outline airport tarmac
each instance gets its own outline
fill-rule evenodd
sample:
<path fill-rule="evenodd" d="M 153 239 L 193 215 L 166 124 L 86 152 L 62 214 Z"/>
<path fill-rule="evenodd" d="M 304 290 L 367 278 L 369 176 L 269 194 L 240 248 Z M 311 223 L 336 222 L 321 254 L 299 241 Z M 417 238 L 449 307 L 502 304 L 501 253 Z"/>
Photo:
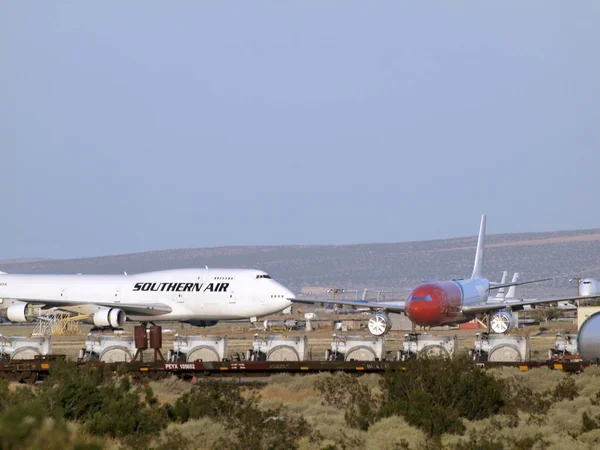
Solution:
<path fill-rule="evenodd" d="M 282 331 L 265 331 L 262 327 L 262 321 L 258 322 L 254 328 L 249 322 L 222 322 L 213 327 L 202 328 L 180 323 L 163 323 L 163 350 L 165 354 L 170 349 L 177 334 L 186 335 L 228 335 L 228 355 L 243 354 L 252 346 L 255 333 L 262 336 L 273 334 L 280 334 L 288 336 L 297 336 L 308 335 L 309 354 L 313 360 L 324 360 L 325 351 L 330 348 L 334 333 L 339 336 L 352 335 L 371 336 L 367 330 L 352 330 L 344 331 L 334 330 L 333 321 L 323 320 L 313 324 L 318 327 L 310 333 L 304 330 Z M 573 322 L 560 321 L 539 325 L 530 325 L 512 331 L 509 335 L 530 336 L 531 360 L 542 361 L 547 360 L 548 350 L 552 347 L 558 332 L 577 332 L 577 325 Z M 53 336 L 53 354 L 65 354 L 69 359 L 76 359 L 80 349 L 84 347 L 86 336 L 92 329 L 92 325 L 80 324 L 80 335 Z M 459 352 L 472 348 L 477 330 L 462 330 L 457 329 L 433 329 L 427 333 L 439 336 L 457 336 Z M 35 324 L 15 324 L 5 323 L 0 325 L 0 334 L 8 336 L 18 335 L 30 336 L 35 329 Z M 392 359 L 400 347 L 408 331 L 391 331 L 387 334 L 385 347 L 390 353 Z M 133 335 L 134 323 L 125 325 L 122 334 Z M 282 320 L 280 316 L 273 319 Z"/>

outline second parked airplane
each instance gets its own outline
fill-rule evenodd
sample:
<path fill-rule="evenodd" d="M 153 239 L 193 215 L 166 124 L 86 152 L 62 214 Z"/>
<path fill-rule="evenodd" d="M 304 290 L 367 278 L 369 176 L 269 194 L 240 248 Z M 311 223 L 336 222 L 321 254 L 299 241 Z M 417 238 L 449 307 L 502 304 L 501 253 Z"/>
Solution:
<path fill-rule="evenodd" d="M 490 291 L 497 289 L 549 280 L 549 278 L 505 283 L 493 283 L 483 277 L 486 216 L 482 215 L 473 271 L 471 277 L 466 279 L 437 282 L 427 282 L 418 286 L 411 291 L 406 301 L 384 302 L 370 302 L 339 300 L 309 300 L 290 298 L 292 302 L 313 304 L 328 303 L 340 304 L 372 309 L 377 312 L 369 319 L 368 328 L 373 335 L 384 335 L 391 327 L 391 321 L 387 313 L 404 313 L 415 324 L 421 326 L 438 326 L 459 324 L 472 320 L 479 314 L 491 314 L 490 323 L 494 323 L 496 332 L 507 332 L 511 330 L 516 321 L 511 311 L 522 309 L 526 305 L 542 304 L 581 299 L 582 296 L 559 298 L 515 299 L 507 297 L 500 301 L 490 298 Z"/>

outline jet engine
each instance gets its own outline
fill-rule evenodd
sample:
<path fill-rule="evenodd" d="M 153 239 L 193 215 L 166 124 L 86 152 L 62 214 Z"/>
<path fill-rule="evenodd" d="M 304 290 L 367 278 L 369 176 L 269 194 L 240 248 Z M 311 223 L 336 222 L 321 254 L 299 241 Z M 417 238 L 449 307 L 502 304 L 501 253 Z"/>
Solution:
<path fill-rule="evenodd" d="M 93 316 L 93 324 L 98 327 L 104 327 L 121 328 L 126 320 L 126 316 L 124 312 L 120 309 L 116 308 L 109 308 L 105 307 L 99 309 Z"/>
<path fill-rule="evenodd" d="M 587 279 L 583 279 L 579 285 L 579 296 L 588 296 L 592 297 L 596 296 L 600 296 L 600 283 L 596 280 L 589 278 L 585 278 Z"/>
<path fill-rule="evenodd" d="M 36 317 L 36 316 L 32 308 L 27 306 L 24 302 L 23 304 L 15 304 L 7 308 L 0 311 L 0 315 L 4 318 L 8 319 L 11 322 L 17 323 L 21 323 L 32 322 Z"/>
<path fill-rule="evenodd" d="M 498 334 L 502 334 L 507 333 L 513 329 L 516 324 L 516 320 L 512 313 L 510 309 L 505 309 L 492 314 L 489 319 L 490 321 L 490 327 L 493 332 Z"/>
<path fill-rule="evenodd" d="M 215 321 L 195 320 L 191 320 L 186 322 L 194 326 L 201 327 L 208 327 L 215 326 L 218 322 L 219 321 Z"/>
<path fill-rule="evenodd" d="M 385 334 L 390 330 L 392 325 L 390 317 L 386 313 L 382 312 L 377 312 L 369 319 L 368 324 L 368 328 L 371 334 L 377 336 L 381 336 Z"/>

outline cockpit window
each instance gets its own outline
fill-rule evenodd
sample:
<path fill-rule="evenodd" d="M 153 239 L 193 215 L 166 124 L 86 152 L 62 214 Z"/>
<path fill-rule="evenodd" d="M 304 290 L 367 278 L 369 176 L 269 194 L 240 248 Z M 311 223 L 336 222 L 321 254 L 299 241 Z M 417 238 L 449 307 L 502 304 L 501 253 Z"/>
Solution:
<path fill-rule="evenodd" d="M 425 295 L 427 296 L 413 296 L 409 299 L 412 301 L 422 301 L 431 302 L 432 300 L 431 296 L 429 295 Z"/>
<path fill-rule="evenodd" d="M 256 279 L 264 278 L 268 279 L 272 278 L 267 274 L 260 274 L 256 276 Z"/>

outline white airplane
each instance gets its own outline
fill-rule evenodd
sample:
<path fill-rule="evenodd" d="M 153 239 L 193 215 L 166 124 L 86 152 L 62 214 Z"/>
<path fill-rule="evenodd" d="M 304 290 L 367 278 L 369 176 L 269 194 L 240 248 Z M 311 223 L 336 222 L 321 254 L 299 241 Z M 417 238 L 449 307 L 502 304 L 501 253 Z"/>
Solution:
<path fill-rule="evenodd" d="M 490 291 L 498 289 L 549 280 L 551 278 L 507 283 L 494 283 L 483 277 L 484 251 L 486 216 L 482 214 L 473 270 L 471 278 L 438 282 L 425 282 L 414 288 L 409 295 L 406 301 L 374 302 L 362 302 L 343 300 L 328 301 L 318 300 L 290 299 L 297 303 L 334 303 L 351 306 L 368 307 L 375 312 L 368 324 L 369 331 L 376 336 L 384 335 L 392 327 L 388 313 L 404 313 L 414 324 L 422 326 L 436 326 L 460 324 L 471 320 L 480 314 L 490 315 L 489 323 L 494 325 L 494 331 L 498 333 L 510 331 L 517 321 L 511 311 L 523 309 L 526 305 L 553 303 L 580 299 L 582 297 L 524 299 L 506 298 L 500 301 L 490 301 Z"/>
<path fill-rule="evenodd" d="M 530 298 L 516 297 L 516 286 L 512 285 L 509 289 L 507 294 L 503 299 L 510 300 L 529 301 L 536 299 Z M 563 310 L 577 310 L 577 305 L 571 302 L 567 301 L 557 301 L 554 306 L 556 309 Z M 536 309 L 536 305 L 534 304 L 523 305 L 523 310 L 532 310 Z M 519 277 L 519 273 L 515 272 L 512 279 L 512 283 L 518 282 Z M 543 306 L 552 306 L 552 305 L 547 304 Z M 581 290 L 580 289 L 580 296 L 585 294 L 581 294 Z"/>
<path fill-rule="evenodd" d="M 583 279 L 575 279 L 580 280 L 578 288 L 580 296 L 585 297 L 589 297 L 593 298 L 596 297 L 600 297 L 600 282 L 594 279 L 590 278 Z"/>
<path fill-rule="evenodd" d="M 289 307 L 295 294 L 262 271 L 246 269 L 200 269 L 169 270 L 127 275 L 37 275 L 0 273 L 0 315 L 12 322 L 29 322 L 53 307 L 67 312 L 90 315 L 89 321 L 99 327 L 120 328 L 127 319 L 141 322 L 180 321 L 199 326 L 211 326 L 222 320 L 251 319 L 279 312 Z"/>

